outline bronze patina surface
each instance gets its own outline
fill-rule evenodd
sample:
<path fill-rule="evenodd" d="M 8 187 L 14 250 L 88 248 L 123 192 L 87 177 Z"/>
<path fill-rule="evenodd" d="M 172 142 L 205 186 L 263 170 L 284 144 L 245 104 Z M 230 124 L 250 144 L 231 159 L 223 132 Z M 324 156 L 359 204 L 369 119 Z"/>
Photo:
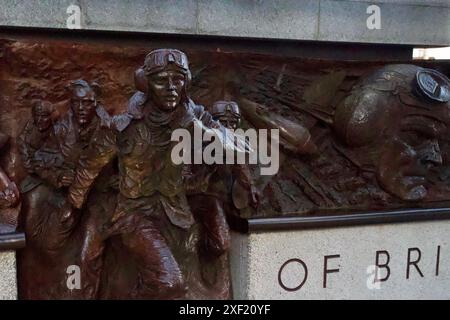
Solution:
<path fill-rule="evenodd" d="M 415 208 L 431 209 L 448 206 L 450 195 L 449 131 L 450 115 L 448 65 L 375 62 L 350 62 L 192 48 L 172 49 L 151 45 L 101 43 L 24 39 L 0 41 L 0 120 L 2 153 L 0 175 L 0 223 L 7 223 L 26 235 L 28 245 L 18 253 L 19 297 L 27 299 L 147 299 L 224 299 L 232 297 L 229 270 L 230 227 L 240 218 L 251 218 L 250 228 L 265 229 L 272 218 L 291 217 L 290 223 L 304 226 L 317 223 L 325 212 L 355 212 L 358 217 L 380 211 L 393 212 L 392 217 L 399 221 L 403 210 Z M 170 160 L 171 134 L 177 128 L 192 130 L 199 121 L 205 131 L 241 128 L 280 129 L 280 170 L 273 176 L 260 175 L 259 166 L 246 164 L 176 165 Z M 81 287 L 71 291 L 67 285 L 68 266 L 80 266 Z"/>

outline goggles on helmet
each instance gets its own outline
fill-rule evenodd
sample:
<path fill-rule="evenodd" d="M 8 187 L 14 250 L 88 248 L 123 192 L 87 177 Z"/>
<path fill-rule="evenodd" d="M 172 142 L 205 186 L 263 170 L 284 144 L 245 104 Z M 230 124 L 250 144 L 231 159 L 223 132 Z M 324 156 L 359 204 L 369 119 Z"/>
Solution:
<path fill-rule="evenodd" d="M 212 108 L 211 113 L 213 116 L 217 116 L 227 114 L 225 113 L 230 113 L 237 117 L 240 117 L 240 111 L 238 106 L 236 102 L 232 101 L 217 101 L 213 104 Z"/>
<path fill-rule="evenodd" d="M 179 50 L 175 49 L 159 49 L 151 51 L 146 57 L 144 64 L 144 69 L 146 75 L 154 74 L 163 70 L 170 64 L 174 65 L 184 74 L 188 76 L 188 79 L 190 79 L 190 74 L 188 60 L 186 54 Z"/>

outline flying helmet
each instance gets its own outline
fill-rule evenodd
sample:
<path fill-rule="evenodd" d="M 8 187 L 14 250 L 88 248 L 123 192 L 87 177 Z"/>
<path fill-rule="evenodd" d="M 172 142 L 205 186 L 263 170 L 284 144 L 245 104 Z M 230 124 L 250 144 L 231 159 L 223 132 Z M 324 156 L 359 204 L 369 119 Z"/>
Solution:
<path fill-rule="evenodd" d="M 240 118 L 240 111 L 238 106 L 236 102 L 232 101 L 215 101 L 211 109 L 211 114 L 214 118 L 215 117 L 227 114 L 225 113 L 230 113 L 234 116 L 238 118 Z"/>
<path fill-rule="evenodd" d="M 147 93 L 148 90 L 147 77 L 148 76 L 162 71 L 170 64 L 174 65 L 186 78 L 186 85 L 191 79 L 191 73 L 189 68 L 189 64 L 187 56 L 184 52 L 176 49 L 157 49 L 150 52 L 146 57 L 144 61 L 144 65 L 135 71 L 134 77 L 136 89 L 142 92 Z"/>
<path fill-rule="evenodd" d="M 68 86 L 68 88 L 71 92 L 72 93 L 72 97 L 81 98 L 92 94 L 95 99 L 100 92 L 100 88 L 99 86 L 96 82 L 88 83 L 86 80 L 80 79 L 77 80 L 71 81 Z"/>
<path fill-rule="evenodd" d="M 389 65 L 376 70 L 353 87 L 349 95 L 337 106 L 334 121 L 335 132 L 350 146 L 363 146 L 375 141 L 385 134 L 399 129 L 402 122 L 407 122 L 408 118 L 420 116 L 450 125 L 450 81 L 442 74 L 437 71 L 420 67 L 414 65 L 398 64 L 396 65 Z"/>

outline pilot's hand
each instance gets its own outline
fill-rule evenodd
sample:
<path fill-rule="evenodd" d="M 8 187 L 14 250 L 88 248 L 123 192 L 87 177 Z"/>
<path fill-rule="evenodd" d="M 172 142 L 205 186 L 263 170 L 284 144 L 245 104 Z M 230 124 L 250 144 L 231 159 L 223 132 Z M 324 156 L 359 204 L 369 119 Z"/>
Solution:
<path fill-rule="evenodd" d="M 73 182 L 75 177 L 75 174 L 72 172 L 65 172 L 59 177 L 58 182 L 59 187 L 66 187 L 70 186 Z"/>
<path fill-rule="evenodd" d="M 4 191 L 0 193 L 1 203 L 2 203 L 2 207 L 11 207 L 15 205 L 18 201 L 18 197 L 14 191 L 11 187 L 7 187 Z"/>
<path fill-rule="evenodd" d="M 252 185 L 250 188 L 250 204 L 255 210 L 258 206 L 260 201 L 260 197 L 261 197 L 260 193 L 255 186 Z"/>

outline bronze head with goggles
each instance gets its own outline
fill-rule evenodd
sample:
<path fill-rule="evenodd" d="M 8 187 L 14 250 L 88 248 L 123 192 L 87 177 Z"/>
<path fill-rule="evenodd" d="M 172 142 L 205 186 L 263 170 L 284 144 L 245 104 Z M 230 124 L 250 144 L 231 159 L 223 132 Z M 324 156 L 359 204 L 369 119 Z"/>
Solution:
<path fill-rule="evenodd" d="M 141 79 L 137 79 L 138 84 L 139 80 L 142 86 L 141 90 L 147 94 L 149 99 L 153 102 L 155 106 L 165 111 L 170 111 L 176 108 L 179 104 L 187 101 L 187 86 L 191 78 L 191 75 L 186 54 L 181 51 L 174 49 L 158 49 L 150 52 L 145 59 L 144 65 L 138 75 Z M 145 83 L 142 81 L 142 76 L 146 76 Z"/>
<path fill-rule="evenodd" d="M 211 114 L 215 120 L 220 122 L 224 126 L 230 129 L 236 129 L 240 122 L 241 117 L 239 108 L 236 102 L 232 101 L 216 101 L 213 105 L 211 109 Z"/>
<path fill-rule="evenodd" d="M 347 149 L 362 167 L 369 168 L 375 173 L 379 184 L 384 190 L 402 200 L 415 201 L 426 199 L 433 200 L 433 189 L 436 184 L 435 177 L 440 175 L 444 158 L 441 149 L 441 143 L 445 141 L 450 123 L 450 81 L 442 74 L 434 70 L 406 64 L 393 64 L 377 69 L 365 77 L 353 87 L 348 96 L 335 109 L 334 130 L 342 141 L 351 148 Z"/>

